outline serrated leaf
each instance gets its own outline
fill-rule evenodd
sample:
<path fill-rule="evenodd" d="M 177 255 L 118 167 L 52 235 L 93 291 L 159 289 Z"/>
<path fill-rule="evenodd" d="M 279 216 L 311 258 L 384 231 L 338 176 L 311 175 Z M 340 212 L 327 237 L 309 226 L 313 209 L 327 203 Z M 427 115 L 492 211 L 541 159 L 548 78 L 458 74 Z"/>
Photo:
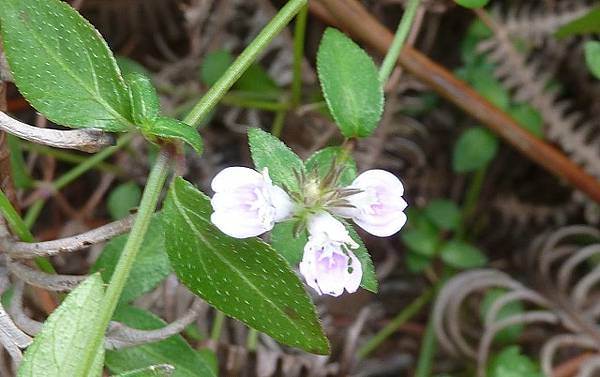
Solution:
<path fill-rule="evenodd" d="M 18 88 L 25 98 L 40 112 L 53 122 L 70 127 L 86 128 L 91 127 L 112 131 L 125 131 L 131 128 L 129 100 L 128 92 L 111 51 L 94 27 L 66 3 L 58 0 L 3 0 L 0 9 L 0 21 L 5 53 Z"/>
<path fill-rule="evenodd" d="M 271 243 L 274 249 L 287 260 L 291 267 L 297 266 L 302 259 L 305 245 L 308 240 L 308 235 L 306 230 L 303 230 L 298 237 L 294 237 L 294 228 L 296 223 L 293 220 L 275 224 L 275 225 L 271 233 Z"/>
<path fill-rule="evenodd" d="M 357 249 L 352 249 L 352 251 L 357 257 L 361 264 L 363 274 L 360 286 L 365 289 L 376 294 L 378 291 L 378 282 L 374 266 L 369 253 L 364 243 L 352 225 L 342 220 L 351 237 L 359 246 Z"/>
<path fill-rule="evenodd" d="M 462 173 L 475 171 L 485 166 L 495 157 L 498 147 L 498 138 L 487 130 L 480 127 L 475 127 L 467 130 L 460 136 L 454 147 L 453 154 L 453 168 L 455 172 Z"/>
<path fill-rule="evenodd" d="M 146 123 L 143 127 L 142 132 L 151 140 L 157 138 L 170 140 L 173 139 L 184 142 L 191 146 L 198 154 L 201 154 L 203 150 L 203 142 L 201 137 L 196 129 L 178 120 L 165 117 L 160 117 L 151 123 Z"/>
<path fill-rule="evenodd" d="M 442 248 L 440 254 L 443 261 L 450 266 L 461 269 L 475 268 L 484 266 L 487 262 L 487 258 L 478 248 L 462 241 L 454 240 L 446 243 Z"/>
<path fill-rule="evenodd" d="M 365 137 L 372 134 L 382 116 L 384 98 L 383 89 L 378 77 L 377 69 L 373 61 L 366 52 L 345 35 L 336 29 L 328 28 L 324 34 L 319 47 L 317 57 L 317 64 L 318 74 L 324 96 L 331 113 L 343 135 L 349 138 L 354 137 Z"/>
<path fill-rule="evenodd" d="M 461 212 L 456 203 L 449 200 L 439 199 L 435 199 L 430 201 L 425 209 L 425 214 L 431 222 L 432 221 L 439 229 L 448 230 L 456 230 L 459 226 L 461 222 Z"/>
<path fill-rule="evenodd" d="M 540 371 L 539 366 L 526 356 L 521 354 L 518 346 L 511 346 L 506 348 L 492 359 L 488 367 L 486 376 L 493 377 L 544 377 L 543 373 Z"/>
<path fill-rule="evenodd" d="M 357 176 L 357 169 L 355 161 L 350 154 L 340 147 L 327 147 L 315 153 L 306 160 L 305 167 L 307 172 L 317 171 L 320 178 L 324 178 L 329 171 L 334 160 L 343 158 L 344 163 L 342 172 L 339 179 L 339 186 L 349 186 Z"/>
<path fill-rule="evenodd" d="M 120 302 L 129 302 L 149 291 L 153 289 L 171 272 L 171 268 L 165 248 L 163 226 L 160 219 L 160 215 L 154 215 L 139 252 L 136 258 L 120 298 Z M 129 235 L 122 235 L 111 240 L 105 247 L 102 253 L 92 268 L 92 272 L 100 272 L 105 281 L 109 281 L 117 264 Z"/>
<path fill-rule="evenodd" d="M 112 219 L 117 220 L 121 219 L 129 215 L 131 209 L 137 207 L 141 199 L 142 192 L 139 186 L 134 182 L 128 182 L 120 185 L 113 189 L 108 196 L 107 201 L 107 209 Z"/>
<path fill-rule="evenodd" d="M 139 346 L 106 352 L 106 364 L 112 373 L 122 373 L 134 369 L 140 369 L 159 364 L 168 364 L 175 368 L 171 376 L 176 377 L 195 377 L 200 376 L 205 377 L 216 376 L 210 365 L 179 335 L 175 335 L 164 340 Z M 129 306 L 122 306 L 115 312 L 114 319 L 136 329 L 149 330 L 157 329 L 166 326 L 165 322 L 151 313 L 144 310 Z"/>
<path fill-rule="evenodd" d="M 248 130 L 248 136 L 251 154 L 257 171 L 261 171 L 265 168 L 268 168 L 269 174 L 274 183 L 281 186 L 297 192 L 299 188 L 298 182 L 294 173 L 294 169 L 297 173 L 304 173 L 304 165 L 301 159 L 288 147 L 280 140 L 272 135 L 258 128 L 252 128 Z"/>
<path fill-rule="evenodd" d="M 586 63 L 591 73 L 598 79 L 600 79 L 600 42 L 596 41 L 587 41 L 584 45 Z"/>
<path fill-rule="evenodd" d="M 209 198 L 181 178 L 177 178 L 171 187 L 164 209 L 164 218 L 167 250 L 173 267 L 179 278 L 190 290 L 227 315 L 237 319 L 285 344 L 303 349 L 311 353 L 324 354 L 329 353 L 329 345 L 318 320 L 315 309 L 302 284 L 283 258 L 274 249 L 257 238 L 235 239 L 225 235 L 212 225 L 210 218 L 212 211 Z"/>
<path fill-rule="evenodd" d="M 155 122 L 159 114 L 160 108 L 160 102 L 156 90 L 149 78 L 142 74 L 138 73 L 131 73 L 125 77 L 128 88 L 130 98 L 132 117 L 136 126 L 141 127 L 147 123 L 151 123 Z"/>
<path fill-rule="evenodd" d="M 505 328 L 497 333 L 494 338 L 494 341 L 499 343 L 510 344 L 517 341 L 523 330 L 524 326 L 521 324 L 516 324 Z M 480 306 L 480 317 L 483 322 L 486 316 L 494 302 L 496 301 L 506 294 L 506 289 L 491 289 L 486 292 Z M 509 317 L 522 314 L 525 310 L 523 303 L 519 301 L 512 301 L 501 308 L 498 312 L 496 318 L 497 321 L 509 318 Z"/>
<path fill-rule="evenodd" d="M 90 349 L 89 343 L 94 334 L 92 334 L 95 317 L 99 313 L 104 293 L 103 282 L 99 274 L 93 274 L 70 293 L 61 304 L 45 321 L 43 327 L 25 353 L 17 374 L 18 377 L 54 377 L 77 376 L 76 372 L 80 361 L 88 355 L 94 355 L 93 368 L 87 372 L 86 377 L 97 377 L 101 376 L 104 358 L 104 349 L 102 345 L 99 349 Z"/>

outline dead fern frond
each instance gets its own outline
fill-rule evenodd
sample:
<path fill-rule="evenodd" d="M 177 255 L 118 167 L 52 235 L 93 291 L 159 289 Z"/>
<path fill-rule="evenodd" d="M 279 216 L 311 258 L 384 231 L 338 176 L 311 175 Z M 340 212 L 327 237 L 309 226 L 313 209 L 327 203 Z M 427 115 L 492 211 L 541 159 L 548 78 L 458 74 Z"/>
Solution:
<path fill-rule="evenodd" d="M 540 45 L 546 41 L 560 27 L 588 13 L 593 7 L 583 2 L 573 2 L 556 4 L 558 6 L 551 9 L 545 7 L 541 7 L 532 2 L 510 7 L 505 13 L 499 7 L 495 7 L 492 11 L 494 18 L 497 19 L 511 36 L 521 38 L 535 45 Z"/>
<path fill-rule="evenodd" d="M 600 243 L 592 243 L 581 247 L 581 240 L 590 237 L 597 242 L 600 238 L 600 232 L 594 228 L 582 226 L 574 226 L 560 229 L 544 239 L 534 241 L 531 259 L 535 266 L 536 288 L 531 288 L 507 274 L 491 269 L 466 271 L 454 277 L 440 291 L 433 310 L 433 319 L 438 339 L 443 348 L 455 355 L 461 354 L 477 360 L 478 376 L 484 377 L 488 357 L 495 336 L 505 328 L 519 324 L 531 326 L 536 323 L 550 324 L 561 329 L 561 333 L 551 332 L 546 336 L 547 340 L 541 347 L 541 362 L 544 374 L 550 377 L 558 349 L 564 347 L 579 349 L 590 349 L 600 353 L 600 331 L 597 326 L 600 315 L 600 307 L 597 303 L 597 285 L 600 281 L 600 268 L 591 261 L 600 254 Z M 472 318 L 477 318 L 478 314 L 469 312 L 479 307 L 477 303 L 483 293 L 492 288 L 502 288 L 508 291 L 494 302 L 481 322 L 482 331 L 478 329 Z M 527 311 L 499 319 L 499 314 L 506 305 L 515 302 L 527 303 Z M 579 376 L 588 375 L 592 363 L 585 368 L 581 368 Z M 594 371 L 599 366 L 594 362 Z M 549 331 L 546 326 L 543 331 Z"/>
<path fill-rule="evenodd" d="M 539 62 L 529 61 L 516 49 L 509 31 L 483 12 L 477 13 L 494 32 L 493 37 L 482 42 L 479 48 L 481 52 L 487 53 L 490 60 L 496 64 L 496 76 L 507 88 L 513 92 L 515 101 L 529 103 L 539 111 L 544 120 L 548 139 L 555 142 L 578 163 L 582 165 L 590 174 L 600 177 L 600 136 L 596 131 L 600 128 L 600 124 L 585 120 L 584 114 L 575 110 L 571 102 L 560 97 L 557 89 L 548 87 L 551 72 L 543 70 Z"/>

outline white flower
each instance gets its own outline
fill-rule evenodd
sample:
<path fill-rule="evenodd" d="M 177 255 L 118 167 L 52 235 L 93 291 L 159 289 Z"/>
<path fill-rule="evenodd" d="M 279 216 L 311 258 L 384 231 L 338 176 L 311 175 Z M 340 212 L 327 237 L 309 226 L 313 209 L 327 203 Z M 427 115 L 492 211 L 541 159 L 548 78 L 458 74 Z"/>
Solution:
<path fill-rule="evenodd" d="M 259 235 L 272 229 L 275 222 L 282 221 L 291 216 L 294 205 L 285 191 L 277 186 L 273 185 L 266 168 L 262 174 L 252 169 L 243 167 L 231 167 L 223 170 L 216 175 L 212 181 L 211 186 L 215 194 L 211 201 L 214 211 L 211 217 L 211 222 L 227 235 L 237 238 L 245 238 Z"/>
<path fill-rule="evenodd" d="M 407 221 L 407 217 L 403 211 L 408 205 L 402 197 L 404 190 L 402 183 L 396 176 L 384 170 L 375 169 L 366 171 L 359 175 L 348 188 L 362 190 L 358 193 L 350 196 L 346 199 L 355 208 L 337 208 L 333 211 L 340 216 L 352 218 L 354 222 L 366 231 L 376 236 L 384 237 L 389 236 L 399 231 Z"/>
<path fill-rule="evenodd" d="M 309 286 L 316 290 L 320 295 L 325 294 L 337 297 L 343 293 L 344 289 L 351 294 L 359 288 L 362 277 L 362 268 L 360 262 L 350 249 L 355 249 L 359 246 L 349 235 L 343 224 L 328 213 L 322 212 L 311 217 L 308 223 L 309 239 L 305 246 L 303 258 L 299 266 L 300 271 Z"/>

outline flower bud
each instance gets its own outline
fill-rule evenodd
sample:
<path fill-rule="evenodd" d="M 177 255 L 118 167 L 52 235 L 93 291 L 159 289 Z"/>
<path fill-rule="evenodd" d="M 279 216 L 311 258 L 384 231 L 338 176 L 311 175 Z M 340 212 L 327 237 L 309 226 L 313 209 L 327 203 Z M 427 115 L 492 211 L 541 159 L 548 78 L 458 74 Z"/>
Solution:
<path fill-rule="evenodd" d="M 303 258 L 299 266 L 300 272 L 304 277 L 308 285 L 317 291 L 319 295 L 325 294 L 338 297 L 346 290 L 349 294 L 355 292 L 359 287 L 362 277 L 362 267 L 359 260 L 351 250 L 359 247 L 349 235 L 343 224 L 328 213 L 322 212 L 311 217 L 308 224 L 309 240 L 305 246 Z"/>
<path fill-rule="evenodd" d="M 294 205 L 285 191 L 272 183 L 266 168 L 262 174 L 252 169 L 243 167 L 231 167 L 223 170 L 216 175 L 212 181 L 211 186 L 215 194 L 211 201 L 214 211 L 211 217 L 211 222 L 224 233 L 234 238 L 245 238 L 259 235 L 272 229 L 275 223 L 286 219 L 292 215 Z"/>

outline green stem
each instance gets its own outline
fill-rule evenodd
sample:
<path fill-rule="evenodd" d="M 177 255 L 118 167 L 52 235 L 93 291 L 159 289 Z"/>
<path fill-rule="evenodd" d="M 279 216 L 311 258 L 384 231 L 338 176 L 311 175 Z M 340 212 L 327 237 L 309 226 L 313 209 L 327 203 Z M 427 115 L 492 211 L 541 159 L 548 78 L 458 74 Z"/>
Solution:
<path fill-rule="evenodd" d="M 276 112 L 290 108 L 289 105 L 285 103 L 269 101 L 249 99 L 244 98 L 233 95 L 227 95 L 222 98 L 222 103 L 226 105 L 244 108 L 256 109 Z"/>
<path fill-rule="evenodd" d="M 3 191 L 0 191 L 0 210 L 3 216 L 6 220 L 9 226 L 16 236 L 21 240 L 25 242 L 33 242 L 34 238 L 32 234 L 26 224 L 21 217 L 17 212 L 10 202 L 8 198 Z"/>
<path fill-rule="evenodd" d="M 216 310 L 216 312 L 211 331 L 211 340 L 216 344 L 218 343 L 221 337 L 223 327 L 225 319 L 226 318 L 224 313 L 218 310 Z"/>
<path fill-rule="evenodd" d="M 461 225 L 457 232 L 457 236 L 462 239 L 465 235 L 466 225 L 473 214 L 475 210 L 481 193 L 487 170 L 487 165 L 486 165 L 475 172 L 470 182 L 462 208 L 462 220 Z"/>
<path fill-rule="evenodd" d="M 400 327 L 413 317 L 420 312 L 424 305 L 426 305 L 432 298 L 434 294 L 434 289 L 430 288 L 424 292 L 406 307 L 391 321 L 374 336 L 365 343 L 358 351 L 358 359 L 364 359 Z"/>
<path fill-rule="evenodd" d="M 185 118 L 184 122 L 190 125 L 195 125 L 205 118 L 242 74 L 256 59 L 265 46 L 269 44 L 272 40 L 306 4 L 308 0 L 290 0 L 265 27 L 246 49 L 241 53 L 235 61 L 217 82 L 214 84 Z"/>
<path fill-rule="evenodd" d="M 426 327 L 425 333 L 423 338 L 416 369 L 414 377 L 430 377 L 431 375 L 432 365 L 435 354 L 436 353 L 437 345 L 435 338 L 435 331 L 433 321 L 433 316 L 431 316 Z"/>
<path fill-rule="evenodd" d="M 159 200 L 160 195 L 168 174 L 169 159 L 166 153 L 160 152 L 147 181 L 135 221 L 129 235 L 104 296 L 98 316 L 90 333 L 92 337 L 89 344 L 89 349 L 96 350 L 103 346 L 104 333 L 112 317 L 138 252 L 140 248 Z M 79 364 L 79 369 L 75 375 L 85 377 L 92 366 L 96 356 L 95 352 L 85 352 L 85 361 Z"/>
<path fill-rule="evenodd" d="M 300 104 L 302 83 L 302 63 L 304 54 L 304 50 L 306 30 L 308 9 L 308 6 L 304 6 L 300 11 L 297 16 L 295 24 L 294 39 L 293 62 L 293 79 L 291 89 L 292 93 L 291 98 L 291 104 L 295 107 Z"/>
<path fill-rule="evenodd" d="M 379 72 L 379 78 L 382 85 L 385 85 L 398 59 L 405 41 L 410 31 L 420 0 L 409 0 L 401 19 L 391 46 L 385 57 Z"/>
<path fill-rule="evenodd" d="M 285 122 L 287 112 L 284 110 L 280 110 L 282 111 L 276 112 L 271 131 L 272 135 L 278 138 L 280 138 Z"/>
<path fill-rule="evenodd" d="M 256 351 L 257 344 L 258 340 L 258 335 L 259 335 L 258 331 L 252 328 L 249 328 L 249 329 L 246 341 L 246 347 L 249 352 L 253 352 Z"/>
<path fill-rule="evenodd" d="M 106 148 L 87 159 L 64 174 L 54 181 L 53 180 L 51 187 L 55 192 L 60 190 L 99 164 L 119 150 L 124 146 L 127 145 L 134 135 L 133 133 L 122 136 L 118 139 L 116 145 Z M 25 216 L 25 222 L 29 228 L 31 228 L 39 216 L 45 203 L 45 199 L 38 199 L 30 206 Z"/>

